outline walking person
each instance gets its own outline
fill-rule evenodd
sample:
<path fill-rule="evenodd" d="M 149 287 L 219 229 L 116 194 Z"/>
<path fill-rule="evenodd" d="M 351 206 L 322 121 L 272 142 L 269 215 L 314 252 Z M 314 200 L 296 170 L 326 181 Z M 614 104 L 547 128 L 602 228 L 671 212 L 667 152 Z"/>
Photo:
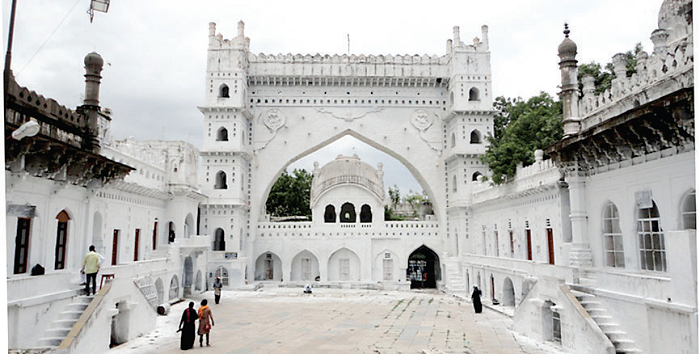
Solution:
<path fill-rule="evenodd" d="M 482 311 L 482 306 L 480 298 L 482 293 L 481 292 L 476 285 L 475 287 L 474 285 L 473 290 L 471 296 L 475 312 L 476 313 L 481 313 Z"/>
<path fill-rule="evenodd" d="M 92 280 L 93 296 L 96 292 L 96 278 L 100 268 L 100 255 L 95 252 L 95 246 L 91 245 L 89 248 L 89 252 L 85 255 L 81 269 L 81 273 L 86 275 L 85 288 L 86 295 L 89 296 L 90 294 L 90 283 Z"/>
<path fill-rule="evenodd" d="M 195 303 L 190 301 L 189 306 L 183 313 L 179 326 L 178 331 L 181 331 L 181 342 L 180 346 L 182 350 L 185 350 L 193 348 L 195 341 L 196 336 L 195 333 L 195 322 L 198 318 L 197 312 L 194 308 Z"/>
<path fill-rule="evenodd" d="M 204 298 L 201 303 L 201 307 L 198 309 L 199 325 L 198 330 L 200 346 L 201 348 L 203 345 L 203 336 L 206 335 L 206 345 L 210 347 L 209 338 L 210 328 L 214 325 L 214 321 L 213 316 L 211 310 L 207 305 L 208 301 Z"/>
<path fill-rule="evenodd" d="M 216 279 L 212 286 L 213 286 L 214 289 L 215 301 L 216 304 L 219 304 L 221 296 L 222 285 L 220 277 L 216 277 Z"/>

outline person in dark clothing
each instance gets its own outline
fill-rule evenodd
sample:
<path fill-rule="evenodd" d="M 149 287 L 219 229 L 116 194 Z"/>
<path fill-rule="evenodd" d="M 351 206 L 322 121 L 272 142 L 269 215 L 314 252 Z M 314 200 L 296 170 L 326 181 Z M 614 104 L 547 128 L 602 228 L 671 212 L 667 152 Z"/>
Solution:
<path fill-rule="evenodd" d="M 481 292 L 476 285 L 475 287 L 474 285 L 473 290 L 471 296 L 475 312 L 476 313 L 481 313 L 482 311 L 482 306 L 480 298 L 481 296 Z"/>
<path fill-rule="evenodd" d="M 193 348 L 195 341 L 196 336 L 195 331 L 195 322 L 198 318 L 198 314 L 194 307 L 195 303 L 190 301 L 189 307 L 184 311 L 180 322 L 178 331 L 181 331 L 181 342 L 180 346 L 182 350 L 185 350 Z"/>
<path fill-rule="evenodd" d="M 215 298 L 215 303 L 218 304 L 219 304 L 221 296 L 222 285 L 220 277 L 216 277 L 216 279 L 212 286 L 214 290 Z"/>

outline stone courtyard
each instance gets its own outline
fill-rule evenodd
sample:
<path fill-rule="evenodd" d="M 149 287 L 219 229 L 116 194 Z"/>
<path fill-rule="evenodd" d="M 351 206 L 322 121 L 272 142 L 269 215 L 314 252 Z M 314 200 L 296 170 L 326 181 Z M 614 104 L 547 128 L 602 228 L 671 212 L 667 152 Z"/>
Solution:
<path fill-rule="evenodd" d="M 181 353 L 177 328 L 182 311 L 192 299 L 198 305 L 202 298 L 209 299 L 215 321 L 210 338 L 211 346 L 201 348 L 196 343 L 194 352 L 223 353 L 466 353 L 520 353 L 541 354 L 562 352 L 555 344 L 537 342 L 512 331 L 513 322 L 510 317 L 486 307 L 482 314 L 475 314 L 471 303 L 436 291 L 388 291 L 337 289 L 315 289 L 312 295 L 304 295 L 301 288 L 277 288 L 268 286 L 255 291 L 224 291 L 220 305 L 213 304 L 213 295 L 210 291 L 173 305 L 168 316 L 160 316 L 155 330 L 110 350 L 110 354 L 145 353 Z"/>

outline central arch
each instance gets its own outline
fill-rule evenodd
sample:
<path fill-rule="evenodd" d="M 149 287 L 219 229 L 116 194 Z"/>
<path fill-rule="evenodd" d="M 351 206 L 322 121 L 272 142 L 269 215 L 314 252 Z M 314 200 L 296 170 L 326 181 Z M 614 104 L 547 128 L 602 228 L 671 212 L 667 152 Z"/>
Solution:
<path fill-rule="evenodd" d="M 360 260 L 356 253 L 346 248 L 341 248 L 333 253 L 330 257 L 328 263 L 328 281 L 360 281 L 360 268 L 361 270 Z"/>
<path fill-rule="evenodd" d="M 272 252 L 263 252 L 257 259 L 255 265 L 255 280 L 274 280 L 278 281 L 283 280 L 282 275 L 282 262 L 279 256 Z"/>
<path fill-rule="evenodd" d="M 434 192 L 441 190 L 439 183 L 443 183 L 441 176 L 442 165 L 436 166 L 434 162 L 439 160 L 440 150 L 430 145 L 418 131 L 411 127 L 415 131 L 410 134 L 406 134 L 406 139 L 400 142 L 394 142 L 390 144 L 383 144 L 353 129 L 347 129 L 325 140 L 303 144 L 303 139 L 298 139 L 294 134 L 301 133 L 306 137 L 307 131 L 304 124 L 283 130 L 295 131 L 287 134 L 289 139 L 297 139 L 296 144 L 285 144 L 285 141 L 278 137 L 272 138 L 265 147 L 256 152 L 258 156 L 259 163 L 256 180 L 261 183 L 254 186 L 261 193 L 251 193 L 258 198 L 251 206 L 251 211 L 264 215 L 264 206 L 274 183 L 288 166 L 301 159 L 346 136 L 350 136 L 386 154 L 400 162 L 409 170 L 420 186 L 424 190 L 435 207 L 436 216 L 440 219 L 443 214 L 443 199 L 440 194 Z M 364 130 L 371 131 L 375 134 L 381 134 L 384 120 L 377 120 L 370 124 L 366 124 Z M 405 152 L 399 153 L 396 145 L 400 145 Z M 265 156 L 275 154 L 274 158 Z M 306 119 L 308 124 L 313 119 Z M 436 139 L 441 135 L 436 134 Z M 411 149 L 418 150 L 414 153 Z M 284 155 L 290 156 L 288 159 Z"/>
<path fill-rule="evenodd" d="M 419 289 L 426 288 L 437 288 L 437 281 L 441 279 L 440 261 L 438 255 L 432 250 L 423 244 L 419 248 L 412 252 L 408 258 L 407 276 L 411 281 L 411 289 L 415 288 Z"/>

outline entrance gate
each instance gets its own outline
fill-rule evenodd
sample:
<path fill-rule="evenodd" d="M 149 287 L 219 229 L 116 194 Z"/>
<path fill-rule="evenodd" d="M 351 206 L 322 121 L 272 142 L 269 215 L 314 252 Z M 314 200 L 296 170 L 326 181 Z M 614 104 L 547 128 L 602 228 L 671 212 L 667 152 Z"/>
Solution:
<path fill-rule="evenodd" d="M 410 255 L 408 260 L 407 275 L 411 282 L 411 289 L 418 288 L 436 288 L 436 281 L 441 279 L 440 264 L 438 256 L 429 248 L 425 246 L 421 246 Z"/>

